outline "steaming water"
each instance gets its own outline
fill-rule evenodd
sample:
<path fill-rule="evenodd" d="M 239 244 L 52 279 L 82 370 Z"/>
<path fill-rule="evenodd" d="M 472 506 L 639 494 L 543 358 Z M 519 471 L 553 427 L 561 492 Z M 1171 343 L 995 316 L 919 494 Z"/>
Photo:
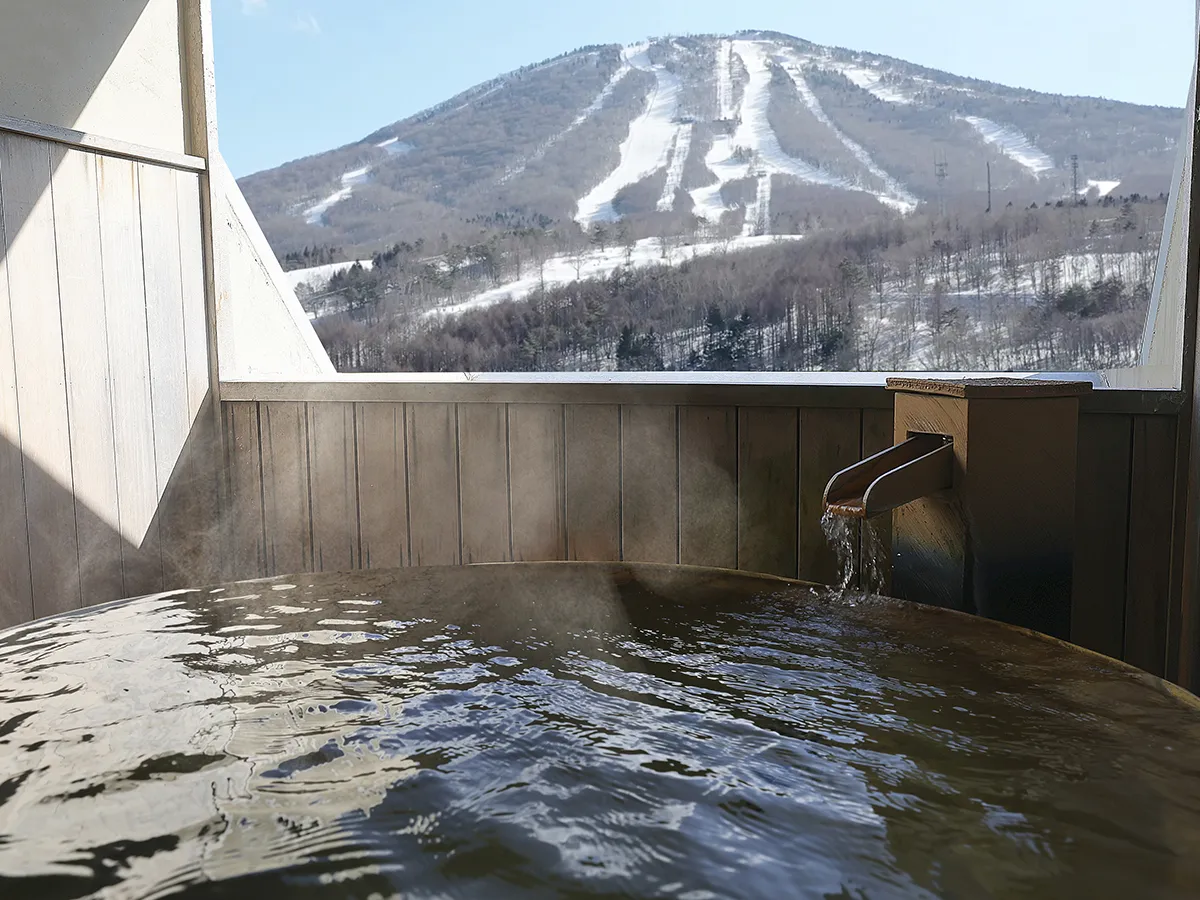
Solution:
<path fill-rule="evenodd" d="M 1200 875 L 1200 712 L 1146 676 L 992 622 L 876 600 L 849 605 L 782 582 L 660 567 L 517 566 L 315 577 L 135 601 L 0 634 L 0 895 L 5 898 L 142 897 L 665 897 L 670 898 L 1195 897 Z"/>

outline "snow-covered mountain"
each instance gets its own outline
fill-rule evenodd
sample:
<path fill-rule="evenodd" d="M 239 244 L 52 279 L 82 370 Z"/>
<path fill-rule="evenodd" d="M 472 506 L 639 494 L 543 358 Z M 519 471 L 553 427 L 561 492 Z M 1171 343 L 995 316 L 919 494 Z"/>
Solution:
<path fill-rule="evenodd" d="M 600 225 L 629 242 L 669 233 L 725 238 L 800 233 L 848 215 L 908 215 L 923 205 L 983 207 L 990 182 L 994 204 L 1029 204 L 1064 197 L 1077 180 L 1081 192 L 1155 195 L 1168 190 L 1183 111 L 1093 99 L 1050 95 L 963 78 L 883 56 L 822 46 L 772 32 L 662 38 L 627 47 L 593 46 L 496 78 L 419 115 L 391 124 L 357 143 L 242 179 L 242 188 L 279 254 L 310 246 L 334 246 L 369 253 L 398 241 L 450 245 L 485 233 L 576 222 L 586 231 Z"/>

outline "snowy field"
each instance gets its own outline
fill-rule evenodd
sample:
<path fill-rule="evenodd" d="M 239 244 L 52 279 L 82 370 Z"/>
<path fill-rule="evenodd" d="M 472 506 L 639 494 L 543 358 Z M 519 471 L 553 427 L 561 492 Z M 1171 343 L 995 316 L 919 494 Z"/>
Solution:
<path fill-rule="evenodd" d="M 322 290 L 327 286 L 334 275 L 348 270 L 354 266 L 356 261 L 345 261 L 313 267 L 288 271 L 284 273 L 294 291 L 303 287 L 315 292 Z M 374 260 L 367 259 L 357 261 L 365 269 L 372 269 Z"/>

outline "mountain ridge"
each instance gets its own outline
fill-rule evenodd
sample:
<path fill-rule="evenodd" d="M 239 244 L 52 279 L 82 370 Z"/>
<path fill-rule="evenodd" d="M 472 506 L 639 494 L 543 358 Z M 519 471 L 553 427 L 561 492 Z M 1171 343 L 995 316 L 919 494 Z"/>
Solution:
<path fill-rule="evenodd" d="M 589 45 L 497 76 L 354 142 L 245 177 L 239 182 L 279 255 L 312 246 L 340 246 L 353 255 L 412 240 L 446 244 L 490 229 L 495 222 L 528 227 L 579 220 L 582 227 L 621 222 L 637 239 L 664 232 L 794 233 L 837 214 L 831 206 L 855 192 L 871 194 L 880 208 L 862 207 L 872 215 L 904 214 L 918 205 L 978 203 L 991 175 L 996 202 L 1026 204 L 1059 198 L 1071 191 L 1070 156 L 1078 157 L 1083 190 L 1153 194 L 1167 191 L 1183 110 L 1088 97 L 1051 94 L 959 76 L 882 54 L 816 44 L 778 31 L 754 30 L 728 35 L 665 36 L 629 46 Z"/>

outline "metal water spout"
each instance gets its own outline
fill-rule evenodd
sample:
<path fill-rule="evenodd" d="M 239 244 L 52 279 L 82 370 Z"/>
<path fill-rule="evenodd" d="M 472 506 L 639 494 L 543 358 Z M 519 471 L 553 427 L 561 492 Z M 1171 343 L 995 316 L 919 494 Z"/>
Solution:
<path fill-rule="evenodd" d="M 947 435 L 918 434 L 835 475 L 826 488 L 824 499 L 825 508 L 833 514 L 850 518 L 874 518 L 914 501 L 940 491 L 952 489 L 953 481 L 953 439 Z"/>
<path fill-rule="evenodd" d="M 892 593 L 903 599 L 972 612 L 1060 637 L 1069 638 L 1074 551 L 1076 458 L 1080 396 L 1093 390 L 1091 383 L 1012 379 L 963 380 L 889 379 L 888 387 L 895 392 L 895 446 L 834 475 L 824 494 L 827 511 L 844 517 L 868 519 L 893 514 Z"/>

